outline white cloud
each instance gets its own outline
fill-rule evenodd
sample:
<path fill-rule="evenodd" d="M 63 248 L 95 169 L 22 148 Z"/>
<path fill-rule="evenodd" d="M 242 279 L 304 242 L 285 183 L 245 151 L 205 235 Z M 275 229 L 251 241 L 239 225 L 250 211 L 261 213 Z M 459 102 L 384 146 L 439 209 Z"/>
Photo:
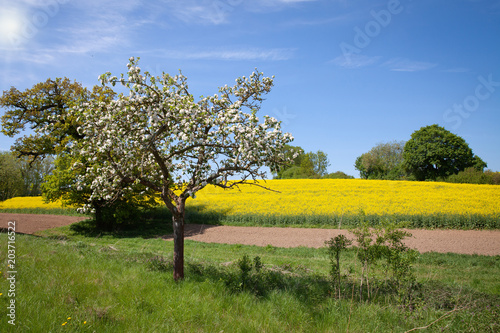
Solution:
<path fill-rule="evenodd" d="M 201 60 L 199 59 L 212 60 L 229 60 L 236 61 L 240 60 L 244 61 L 249 60 L 257 60 L 278 61 L 287 60 L 293 57 L 294 53 L 294 49 L 282 49 L 278 48 L 272 49 L 246 48 L 241 48 L 239 49 L 211 50 L 205 51 L 169 51 L 161 52 L 161 55 L 167 58 Z"/>
<path fill-rule="evenodd" d="M 25 53 L 21 54 L 19 58 L 16 60 L 25 63 L 45 64 L 54 62 L 54 56 L 51 51 L 46 51 L 48 52 L 43 52 L 35 54 L 31 53 Z"/>
<path fill-rule="evenodd" d="M 431 69 L 437 66 L 437 64 L 428 62 L 416 61 L 404 58 L 392 58 L 382 63 L 380 66 L 389 69 L 390 71 L 413 72 L 422 71 Z M 365 67 L 379 63 L 382 57 L 378 56 L 368 56 L 354 53 L 352 54 L 340 55 L 330 62 L 338 66 L 350 69 L 355 69 Z"/>
<path fill-rule="evenodd" d="M 81 2 L 70 2 L 75 5 L 75 10 L 81 12 L 78 16 L 81 20 L 73 22 L 68 26 L 61 27 L 58 32 L 62 39 L 63 45 L 59 45 L 60 52 L 77 53 L 85 53 L 106 51 L 128 43 L 131 34 L 137 26 L 141 26 L 141 18 L 133 14 L 141 8 L 140 2 L 133 0 L 116 0 L 103 2 L 95 0 L 88 0 Z"/>
<path fill-rule="evenodd" d="M 275 11 L 297 4 L 318 1 L 316 0 L 253 0 L 249 1 L 239 0 L 185 0 L 181 1 L 177 0 L 163 0 L 163 6 L 166 13 L 186 23 L 195 24 L 211 24 L 215 25 L 228 23 L 230 15 L 237 10 L 245 10 L 253 12 L 268 11 L 270 10 Z"/>
<path fill-rule="evenodd" d="M 242 1 L 201 0 L 203 1 L 195 0 L 185 0 L 181 1 L 175 0 L 164 0 L 163 3 L 164 12 L 169 15 L 174 17 L 183 22 L 193 24 L 219 24 L 226 23 L 229 14 L 242 4 Z"/>

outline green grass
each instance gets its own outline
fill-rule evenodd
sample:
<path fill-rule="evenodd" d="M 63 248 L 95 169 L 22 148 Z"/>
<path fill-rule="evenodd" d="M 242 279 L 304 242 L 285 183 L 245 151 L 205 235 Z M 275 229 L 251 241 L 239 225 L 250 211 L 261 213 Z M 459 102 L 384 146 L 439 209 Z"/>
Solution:
<path fill-rule="evenodd" d="M 0 213 L 4 213 L 25 214 L 50 214 L 55 215 L 76 216 L 86 216 L 77 212 L 77 209 L 73 208 L 1 208 Z"/>
<path fill-rule="evenodd" d="M 492 257 L 429 253 L 420 255 L 415 266 L 419 288 L 411 305 L 402 306 L 395 301 L 396 295 L 382 292 L 370 302 L 359 301 L 358 297 L 337 299 L 331 296 L 329 278 L 329 260 L 325 249 L 264 247 L 202 243 L 186 240 L 186 280 L 177 283 L 173 281 L 170 262 L 173 249 L 173 243 L 158 237 L 171 231 L 169 223 L 150 218 L 145 224 L 124 226 L 114 233 L 96 233 L 89 221 L 43 232 L 38 236 L 16 235 L 16 328 L 9 325 L 2 309 L 0 320 L 0 332 L 227 332 L 347 332 L 402 332 L 434 323 L 424 332 L 494 332 L 499 330 L 500 298 L 500 255 Z M 7 276 L 7 233 L 0 233 L 0 294 L 0 308 L 5 309 L 9 303 Z M 252 271 L 244 280 L 236 263 L 245 255 L 252 259 L 258 256 L 265 265 L 261 272 Z M 355 276 L 361 267 L 355 262 L 356 249 L 349 249 L 342 257 L 342 268 Z"/>

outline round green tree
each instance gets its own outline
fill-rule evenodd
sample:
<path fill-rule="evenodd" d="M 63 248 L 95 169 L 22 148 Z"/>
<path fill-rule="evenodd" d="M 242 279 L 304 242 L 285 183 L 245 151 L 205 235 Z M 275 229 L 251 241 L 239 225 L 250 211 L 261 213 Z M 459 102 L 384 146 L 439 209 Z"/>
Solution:
<path fill-rule="evenodd" d="M 443 179 L 453 174 L 455 174 L 469 167 L 475 167 L 481 170 L 486 167 L 486 163 L 473 154 L 472 150 L 463 138 L 454 134 L 435 124 L 429 126 L 423 127 L 413 133 L 410 140 L 404 145 L 403 160 L 403 166 L 406 171 L 415 177 L 416 180 L 432 180 Z"/>

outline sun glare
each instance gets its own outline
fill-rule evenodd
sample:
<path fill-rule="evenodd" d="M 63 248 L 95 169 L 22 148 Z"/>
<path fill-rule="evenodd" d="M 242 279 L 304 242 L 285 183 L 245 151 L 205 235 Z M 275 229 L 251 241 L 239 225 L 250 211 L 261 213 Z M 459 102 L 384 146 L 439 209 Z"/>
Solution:
<path fill-rule="evenodd" d="M 0 45 L 9 46 L 17 46 L 22 40 L 23 14 L 19 10 L 13 9 L 7 9 L 0 12 Z"/>

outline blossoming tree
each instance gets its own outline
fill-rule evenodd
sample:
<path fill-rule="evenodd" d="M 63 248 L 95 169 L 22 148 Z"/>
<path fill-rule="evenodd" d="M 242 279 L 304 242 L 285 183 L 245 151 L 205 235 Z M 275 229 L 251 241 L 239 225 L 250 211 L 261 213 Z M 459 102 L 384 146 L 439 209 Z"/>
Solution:
<path fill-rule="evenodd" d="M 254 72 L 248 77 L 237 78 L 234 86 L 219 87 L 219 93 L 209 97 L 201 97 L 197 102 L 189 92 L 186 78 L 180 73 L 175 76 L 165 74 L 155 77 L 146 72 L 142 73 L 138 65 L 138 58 L 129 58 L 128 75 L 121 74 L 120 78 L 107 73 L 99 77 L 104 86 L 121 84 L 129 89 L 129 96 L 121 94 L 112 102 L 101 102 L 94 100 L 80 105 L 73 110 L 81 126 L 78 130 L 84 137 L 74 149 L 75 153 L 85 155 L 89 161 L 100 161 L 89 165 L 77 164 L 73 168 L 85 168 L 86 172 L 77 180 L 81 187 L 90 186 L 92 193 L 90 200 L 98 198 L 110 198 L 116 195 L 116 188 L 124 188 L 134 192 L 135 186 L 143 186 L 161 193 L 161 198 L 172 214 L 174 235 L 174 280 L 184 278 L 184 221 L 186 200 L 209 184 L 225 188 L 232 188 L 244 184 L 261 186 L 257 180 L 265 178 L 266 174 L 262 167 L 274 168 L 288 161 L 283 152 L 285 145 L 294 139 L 289 133 L 283 133 L 277 120 L 266 115 L 261 123 L 256 115 L 265 94 L 269 92 L 273 84 L 273 78 L 263 77 L 263 73 Z"/>

